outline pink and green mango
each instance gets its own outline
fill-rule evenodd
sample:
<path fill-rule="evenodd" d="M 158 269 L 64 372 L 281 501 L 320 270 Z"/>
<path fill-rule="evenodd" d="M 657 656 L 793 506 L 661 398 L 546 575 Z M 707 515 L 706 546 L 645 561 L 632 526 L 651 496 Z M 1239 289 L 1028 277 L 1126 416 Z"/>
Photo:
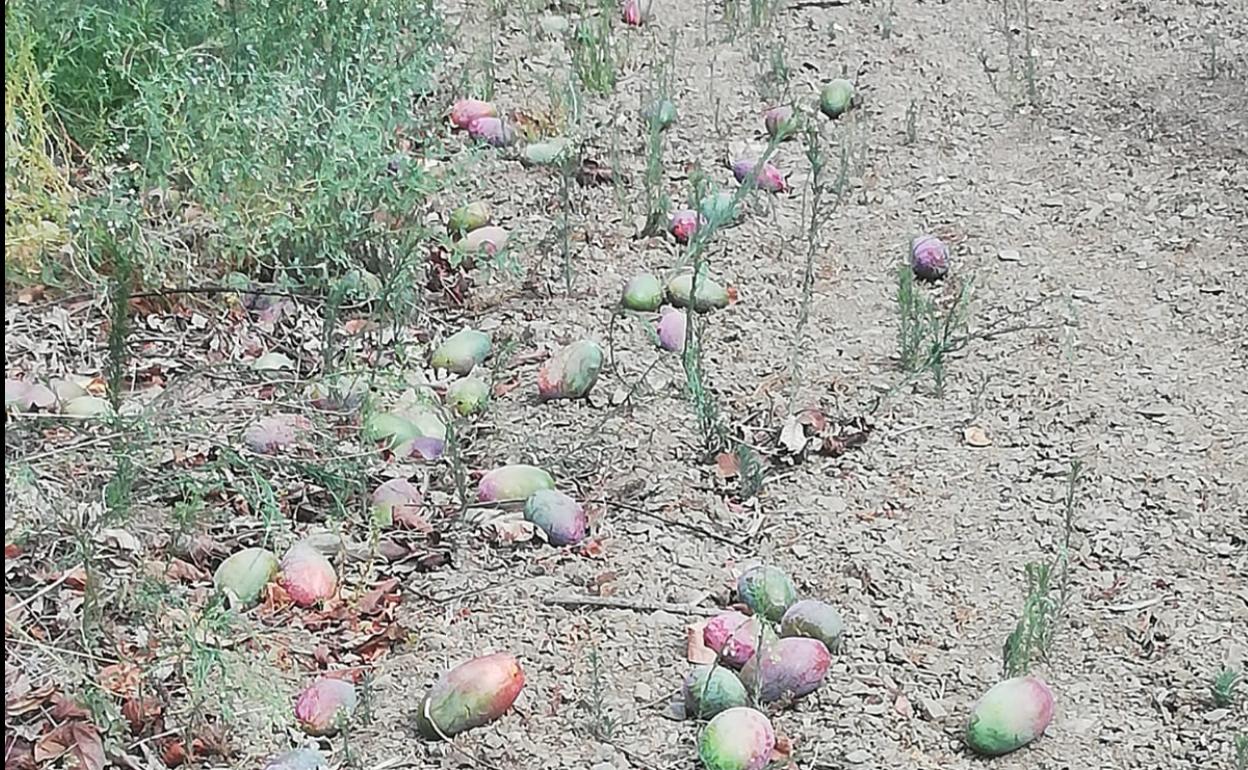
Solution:
<path fill-rule="evenodd" d="M 259 599 L 265 587 L 278 572 L 279 564 L 276 556 L 271 551 L 261 548 L 247 548 L 232 555 L 223 561 L 214 572 L 213 581 L 215 589 L 226 595 L 233 604 L 245 609 L 255 604 Z"/>
<path fill-rule="evenodd" d="M 365 425 L 365 432 L 372 440 L 382 442 L 396 457 L 435 460 L 440 457 L 445 448 L 445 425 L 437 414 L 427 408 L 403 412 L 384 412 L 370 415 Z"/>
<path fill-rule="evenodd" d="M 734 672 L 721 666 L 704 665 L 695 667 L 685 678 L 682 689 L 685 708 L 685 714 L 688 718 L 709 719 L 730 708 L 748 706 L 748 696 L 744 686 Z"/>
<path fill-rule="evenodd" d="M 570 496 L 553 489 L 539 489 L 530 496 L 526 502 L 524 510 L 524 518 L 543 531 L 552 545 L 560 546 L 577 544 L 586 537 L 587 519 L 583 506 Z"/>
<path fill-rule="evenodd" d="M 587 396 L 596 382 L 603 362 L 602 349 L 592 341 L 582 340 L 564 347 L 552 355 L 538 371 L 538 392 L 540 400 L 575 399 Z"/>
<path fill-rule="evenodd" d="M 525 684 L 524 673 L 515 657 L 505 653 L 496 653 L 467 661 L 443 675 L 421 700 L 416 715 L 416 725 L 421 736 L 429 740 L 451 737 L 470 729 L 487 724 L 499 718 L 509 710 Z"/>
<path fill-rule="evenodd" d="M 699 212 L 689 209 L 674 211 L 669 220 L 669 231 L 678 243 L 688 243 L 700 225 L 702 218 Z"/>
<path fill-rule="evenodd" d="M 784 175 L 774 164 L 767 162 L 760 164 L 754 159 L 745 158 L 734 161 L 732 168 L 734 176 L 739 183 L 745 184 L 749 179 L 753 179 L 758 188 L 768 192 L 777 193 L 786 191 L 788 187 Z"/>
<path fill-rule="evenodd" d="M 990 756 L 1002 755 L 1023 747 L 1043 734 L 1052 720 L 1055 703 L 1053 693 L 1047 684 L 1038 677 L 1029 675 L 1008 679 L 998 683 L 985 693 L 973 707 L 965 738 L 966 744 L 977 753 Z"/>
<path fill-rule="evenodd" d="M 684 349 L 687 331 L 687 317 L 686 312 L 669 308 L 664 308 L 657 323 L 656 330 L 660 347 L 669 351 L 678 352 Z"/>
<path fill-rule="evenodd" d="M 845 627 L 843 619 L 835 607 L 817 600 L 806 599 L 795 602 L 786 610 L 780 622 L 780 632 L 782 637 L 805 637 L 820 640 L 832 653 L 841 649 Z"/>
<path fill-rule="evenodd" d="M 738 669 L 754 656 L 760 642 L 766 644 L 776 639 L 774 632 L 756 616 L 749 616 L 737 611 L 727 611 L 712 617 L 703 628 L 703 641 L 706 646 L 717 653 L 722 664 Z"/>
<path fill-rule="evenodd" d="M 492 343 L 490 335 L 470 328 L 464 328 L 449 336 L 435 349 L 430 362 L 434 368 L 447 370 L 460 375 L 467 375 L 490 354 Z"/>
<path fill-rule="evenodd" d="M 353 715 L 357 702 L 357 697 L 354 687 L 350 682 L 338 678 L 323 677 L 302 691 L 296 701 L 294 709 L 295 716 L 300 726 L 308 735 L 317 737 L 334 735 Z"/>
<path fill-rule="evenodd" d="M 509 239 L 509 232 L 501 227 L 488 225 L 472 229 L 466 236 L 456 243 L 456 247 L 461 253 L 472 254 L 484 252 L 488 255 L 496 254 L 505 248 Z"/>
<path fill-rule="evenodd" d="M 371 498 L 373 519 L 377 526 L 385 528 L 393 525 L 397 513 L 401 516 L 406 512 L 416 513 L 423 504 L 423 493 L 413 484 L 405 478 L 393 478 L 379 485 L 373 493 Z"/>
<path fill-rule="evenodd" d="M 823 113 L 830 118 L 836 118 L 848 110 L 852 105 L 854 94 L 854 86 L 848 79 L 838 78 L 831 81 L 821 89 L 820 98 L 820 108 Z"/>
<path fill-rule="evenodd" d="M 783 140 L 791 135 L 796 129 L 797 125 L 792 108 L 788 106 L 779 106 L 767 110 L 764 114 L 764 124 L 768 135 L 774 139 Z"/>
<path fill-rule="evenodd" d="M 625 24 L 631 26 L 640 26 L 649 20 L 651 13 L 651 0 L 625 0 L 622 10 L 622 19 Z"/>
<path fill-rule="evenodd" d="M 626 309 L 645 312 L 657 310 L 661 304 L 664 297 L 663 285 L 657 277 L 648 273 L 642 273 L 635 276 L 629 280 L 624 289 L 621 301 L 621 305 Z"/>
<path fill-rule="evenodd" d="M 462 234 L 488 225 L 491 221 L 492 213 L 488 203 L 481 201 L 477 201 L 455 209 L 449 216 L 447 226 L 449 231 L 455 234 Z"/>
<path fill-rule="evenodd" d="M 489 399 L 489 386 L 481 379 L 474 377 L 466 377 L 455 382 L 448 386 L 446 396 L 446 403 L 458 413 L 463 416 L 471 415 L 481 410 Z"/>
<path fill-rule="evenodd" d="M 779 622 L 787 610 L 796 600 L 796 589 L 787 574 L 782 570 L 773 566 L 761 565 L 750 568 L 740 576 L 737 582 L 737 592 L 742 601 L 757 615 L 773 622 Z"/>
<path fill-rule="evenodd" d="M 541 490 L 555 489 L 554 479 L 547 471 L 531 465 L 514 464 L 500 467 L 485 474 L 480 480 L 478 486 L 478 501 L 499 503 L 527 501 L 533 494 Z"/>
<path fill-rule="evenodd" d="M 761 650 L 742 667 L 740 677 L 748 692 L 762 703 L 771 703 L 784 698 L 799 698 L 812 692 L 822 684 L 830 667 L 830 655 L 825 645 L 818 640 L 800 637 L 787 637 L 764 644 Z"/>
<path fill-rule="evenodd" d="M 771 724 L 765 715 L 754 709 L 746 707 L 736 707 L 720 712 L 705 726 L 699 738 L 698 747 L 699 757 L 705 770 L 763 770 L 770 762 L 775 745 L 775 734 Z"/>
<path fill-rule="evenodd" d="M 693 305 L 696 312 L 703 312 L 726 307 L 729 302 L 728 292 L 723 286 L 706 276 L 701 276 L 697 283 L 697 295 Z M 693 290 L 693 272 L 683 272 L 673 277 L 668 283 L 666 289 L 669 302 L 679 308 L 689 307 Z"/>
<path fill-rule="evenodd" d="M 463 99 L 455 102 L 450 111 L 450 121 L 457 129 L 467 130 L 473 122 L 484 117 L 495 117 L 499 114 L 497 108 L 490 102 L 474 99 Z"/>
<path fill-rule="evenodd" d="M 515 130 L 501 118 L 489 116 L 491 117 L 480 117 L 468 125 L 468 134 L 475 139 L 494 147 L 507 147 L 513 144 L 516 138 Z"/>
<path fill-rule="evenodd" d="M 280 563 L 280 573 L 278 581 L 292 601 L 297 605 L 305 608 L 314 606 L 333 596 L 337 589 L 337 578 L 333 565 L 321 552 L 308 544 L 297 543 L 286 552 Z"/>

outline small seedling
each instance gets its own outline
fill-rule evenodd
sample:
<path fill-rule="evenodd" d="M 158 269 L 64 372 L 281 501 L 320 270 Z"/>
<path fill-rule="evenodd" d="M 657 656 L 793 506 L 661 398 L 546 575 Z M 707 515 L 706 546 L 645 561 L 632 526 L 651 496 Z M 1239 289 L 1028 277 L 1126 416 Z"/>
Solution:
<path fill-rule="evenodd" d="M 918 100 L 911 99 L 906 114 L 905 141 L 905 145 L 912 145 L 916 143 L 917 139 L 919 108 Z"/>
<path fill-rule="evenodd" d="M 610 93 L 616 84 L 619 59 L 611 29 L 610 16 L 604 11 L 579 23 L 572 36 L 571 43 L 573 66 L 582 85 L 587 90 L 599 93 Z"/>
<path fill-rule="evenodd" d="M 603 673 L 600 653 L 596 647 L 589 651 L 590 668 L 590 686 L 586 706 L 589 712 L 588 732 L 595 739 L 604 743 L 611 743 L 614 738 L 619 722 L 610 712 L 607 704 L 608 684 Z"/>
<path fill-rule="evenodd" d="M 1219 708 L 1228 708 L 1236 701 L 1238 686 L 1242 680 L 1241 674 L 1234 668 L 1229 666 L 1222 669 L 1214 678 L 1210 686 L 1211 697 L 1214 705 Z"/>
<path fill-rule="evenodd" d="M 1248 770 L 1248 734 L 1240 734 L 1235 737 L 1236 766 L 1237 770 Z"/>
<path fill-rule="evenodd" d="M 926 292 L 916 286 L 913 270 L 907 263 L 898 268 L 898 286 L 896 298 L 899 312 L 899 356 L 903 369 L 914 374 L 928 372 L 932 374 L 937 395 L 943 395 L 946 378 L 946 359 L 948 355 L 962 348 L 969 339 L 967 332 L 973 287 L 973 277 L 958 283 L 956 291 L 943 307 Z"/>

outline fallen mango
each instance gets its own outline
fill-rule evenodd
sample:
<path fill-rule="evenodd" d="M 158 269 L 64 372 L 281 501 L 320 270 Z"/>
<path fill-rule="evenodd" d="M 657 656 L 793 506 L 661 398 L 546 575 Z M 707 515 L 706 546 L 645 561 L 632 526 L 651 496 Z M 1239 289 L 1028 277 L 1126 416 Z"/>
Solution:
<path fill-rule="evenodd" d="M 259 599 L 264 588 L 277 573 L 279 566 L 277 558 L 271 551 L 261 548 L 248 548 L 237 552 L 226 559 L 217 567 L 213 577 L 214 588 L 227 596 L 231 603 L 245 609 L 255 604 Z"/>
<path fill-rule="evenodd" d="M 730 670 L 720 666 L 704 665 L 695 667 L 685 678 L 682 688 L 686 716 L 690 718 L 709 719 L 730 708 L 746 706 L 748 702 L 747 692 L 737 675 Z"/>
<path fill-rule="evenodd" d="M 444 369 L 460 375 L 467 375 L 476 366 L 485 360 L 491 351 L 492 343 L 490 335 L 470 328 L 464 328 L 444 340 L 435 350 L 430 360 L 431 365 L 437 369 Z"/>
<path fill-rule="evenodd" d="M 555 485 L 554 479 L 547 471 L 531 465 L 521 464 L 501 466 L 485 474 L 480 480 L 478 486 L 478 502 L 526 502 L 535 492 L 545 489 L 554 489 Z"/>
<path fill-rule="evenodd" d="M 553 545 L 559 546 L 577 544 L 586 537 L 587 519 L 582 505 L 570 496 L 553 489 L 540 489 L 533 493 L 526 502 L 524 510 L 524 519 L 532 523 L 546 534 L 548 541 Z"/>
<path fill-rule="evenodd" d="M 822 684 L 830 666 L 830 655 L 823 643 L 815 639 L 796 637 L 788 637 L 766 643 L 741 669 L 741 679 L 748 692 L 762 703 L 770 703 L 785 698 L 799 698 L 812 692 Z"/>
<path fill-rule="evenodd" d="M 295 716 L 301 728 L 309 735 L 317 737 L 334 735 L 353 715 L 357 702 L 357 697 L 354 686 L 350 682 L 336 678 L 324 677 L 317 680 L 299 694 L 294 707 Z"/>
<path fill-rule="evenodd" d="M 965 735 L 967 745 L 978 753 L 990 756 L 1002 755 L 1019 749 L 1043 734 L 1053 718 L 1055 702 L 1052 691 L 1042 679 L 1029 675 L 1004 680 L 993 686 L 974 705 Z"/>
<path fill-rule="evenodd" d="M 301 607 L 311 607 L 333 596 L 337 588 L 337 578 L 332 564 L 322 553 L 312 546 L 302 543 L 296 543 L 284 555 L 280 563 L 280 573 L 278 581 L 294 603 Z"/>
<path fill-rule="evenodd" d="M 451 737 L 470 729 L 487 724 L 497 719 L 509 710 L 525 684 L 524 673 L 515 657 L 505 653 L 496 653 L 467 661 L 443 675 L 421 700 L 416 715 L 416 725 L 420 735 L 429 740 Z"/>
<path fill-rule="evenodd" d="M 760 565 L 749 569 L 740 576 L 737 583 L 737 592 L 740 597 L 755 614 L 774 622 L 780 621 L 786 611 L 796 600 L 796 589 L 787 574 L 776 566 Z"/>
<path fill-rule="evenodd" d="M 538 374 L 538 395 L 541 400 L 574 399 L 586 397 L 596 383 L 603 361 L 602 349 L 593 341 L 583 340 L 571 344 L 555 352 L 541 367 Z"/>
<path fill-rule="evenodd" d="M 706 770 L 762 770 L 769 764 L 775 745 L 775 734 L 770 722 L 765 715 L 754 709 L 746 707 L 736 707 L 720 712 L 705 726 L 699 738 L 698 747 L 699 758 Z"/>

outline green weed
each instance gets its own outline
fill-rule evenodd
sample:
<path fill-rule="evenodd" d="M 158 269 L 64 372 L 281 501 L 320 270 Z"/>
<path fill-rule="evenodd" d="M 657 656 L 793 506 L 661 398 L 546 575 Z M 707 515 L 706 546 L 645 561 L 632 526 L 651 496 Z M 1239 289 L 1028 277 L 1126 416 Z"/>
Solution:
<path fill-rule="evenodd" d="M 611 27 L 611 17 L 605 9 L 578 23 L 571 37 L 570 44 L 573 66 L 582 85 L 588 91 L 605 94 L 613 91 L 617 80 L 620 61 Z"/>
<path fill-rule="evenodd" d="M 943 395 L 947 376 L 947 357 L 965 345 L 969 338 L 967 331 L 973 287 L 973 278 L 959 281 L 954 295 L 942 306 L 926 292 L 918 287 L 911 267 L 907 263 L 898 267 L 898 286 L 896 296 L 899 318 L 899 357 L 902 369 L 913 374 L 928 372 L 932 374 L 937 395 Z"/>
<path fill-rule="evenodd" d="M 1230 707 L 1237 700 L 1237 690 L 1242 678 L 1240 672 L 1234 668 L 1228 666 L 1219 671 L 1212 681 L 1210 687 L 1211 698 L 1215 706 L 1222 708 Z"/>
<path fill-rule="evenodd" d="M 595 739 L 604 743 L 610 743 L 614 740 L 620 721 L 611 713 L 607 704 L 608 690 L 609 686 L 604 675 L 600 654 L 597 647 L 592 647 L 589 653 L 590 671 L 590 680 L 588 696 L 584 702 L 584 706 L 588 712 L 587 731 Z"/>

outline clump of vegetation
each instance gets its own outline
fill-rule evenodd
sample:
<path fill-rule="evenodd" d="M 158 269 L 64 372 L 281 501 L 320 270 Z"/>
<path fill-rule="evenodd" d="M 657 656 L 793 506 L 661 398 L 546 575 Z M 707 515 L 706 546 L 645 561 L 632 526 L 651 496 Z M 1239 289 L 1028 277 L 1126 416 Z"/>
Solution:
<path fill-rule="evenodd" d="M 1220 670 L 1214 678 L 1210 686 L 1211 699 L 1215 706 L 1222 708 L 1230 707 L 1237 699 L 1237 689 L 1242 680 L 1242 676 L 1239 671 L 1229 666 Z"/>

